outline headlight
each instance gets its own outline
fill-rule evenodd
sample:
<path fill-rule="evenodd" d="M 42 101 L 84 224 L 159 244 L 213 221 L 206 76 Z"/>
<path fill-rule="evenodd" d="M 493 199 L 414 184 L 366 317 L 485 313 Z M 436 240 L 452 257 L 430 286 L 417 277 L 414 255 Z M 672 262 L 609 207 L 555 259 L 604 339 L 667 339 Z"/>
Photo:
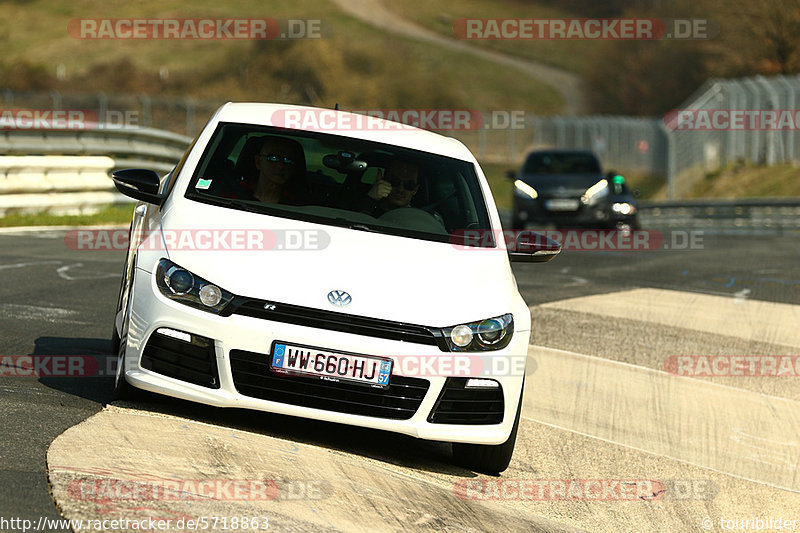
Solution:
<path fill-rule="evenodd" d="M 606 179 L 602 179 L 587 189 L 581 199 L 582 203 L 587 204 L 593 203 L 609 194 L 608 182 Z"/>
<path fill-rule="evenodd" d="M 534 199 L 538 198 L 538 192 L 532 187 L 523 181 L 521 180 L 517 180 L 514 182 L 515 190 L 523 195 L 528 197 Z"/>
<path fill-rule="evenodd" d="M 166 259 L 161 259 L 158 264 L 155 275 L 156 283 L 162 294 L 168 298 L 199 309 L 213 313 L 218 314 L 233 300 L 234 295 L 224 290 Z"/>
<path fill-rule="evenodd" d="M 513 317 L 510 313 L 501 316 L 467 324 L 463 324 L 443 329 L 442 332 L 448 347 L 452 351 L 490 351 L 499 350 L 505 347 L 510 343 L 513 332 Z"/>
<path fill-rule="evenodd" d="M 619 213 L 623 215 L 628 215 L 636 213 L 636 207 L 630 203 L 624 202 L 616 203 L 612 204 L 612 211 Z"/>

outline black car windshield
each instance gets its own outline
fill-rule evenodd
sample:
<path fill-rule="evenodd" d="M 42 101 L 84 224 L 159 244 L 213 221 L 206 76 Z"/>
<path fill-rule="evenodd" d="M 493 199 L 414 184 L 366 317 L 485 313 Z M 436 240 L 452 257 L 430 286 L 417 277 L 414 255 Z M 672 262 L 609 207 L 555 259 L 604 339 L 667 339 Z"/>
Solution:
<path fill-rule="evenodd" d="M 528 174 L 586 174 L 588 173 L 597 174 L 601 173 L 601 168 L 597 160 L 592 154 L 583 152 L 547 152 L 543 153 L 533 153 L 527 159 L 523 168 L 523 173 Z"/>
<path fill-rule="evenodd" d="M 464 240 L 465 230 L 487 230 L 491 228 L 485 202 L 473 163 L 466 161 L 381 143 L 328 134 L 237 124 L 222 123 L 218 128 L 205 151 L 185 194 L 190 199 L 233 209 L 251 211 L 288 218 L 426 240 L 488 246 L 494 246 L 494 239 Z"/>

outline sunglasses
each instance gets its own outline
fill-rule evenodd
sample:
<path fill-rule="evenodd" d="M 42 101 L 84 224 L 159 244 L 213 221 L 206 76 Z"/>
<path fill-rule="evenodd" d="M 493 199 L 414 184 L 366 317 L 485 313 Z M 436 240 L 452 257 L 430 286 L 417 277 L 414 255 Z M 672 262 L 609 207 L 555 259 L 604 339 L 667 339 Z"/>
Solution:
<path fill-rule="evenodd" d="M 295 160 L 289 157 L 276 155 L 272 154 L 269 155 L 265 154 L 258 154 L 263 158 L 270 162 L 276 163 L 277 162 L 281 162 L 288 165 L 294 164 Z"/>
<path fill-rule="evenodd" d="M 393 187 L 397 187 L 402 185 L 405 190 L 410 191 L 414 190 L 418 186 L 418 182 L 412 179 L 408 180 L 403 180 L 396 178 L 394 179 L 388 179 L 389 183 L 391 183 Z"/>

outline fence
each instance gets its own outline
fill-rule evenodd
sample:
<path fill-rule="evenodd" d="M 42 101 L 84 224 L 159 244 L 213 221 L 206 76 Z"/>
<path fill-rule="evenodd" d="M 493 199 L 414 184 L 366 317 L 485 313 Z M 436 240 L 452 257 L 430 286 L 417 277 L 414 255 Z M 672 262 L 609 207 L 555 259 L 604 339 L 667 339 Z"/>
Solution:
<path fill-rule="evenodd" d="M 670 197 L 680 197 L 705 174 L 737 161 L 743 161 L 770 166 L 775 164 L 800 161 L 800 137 L 796 134 L 800 122 L 800 76 L 777 76 L 768 78 L 758 77 L 730 80 L 712 80 L 703 85 L 680 109 L 688 112 L 689 122 L 696 122 L 689 128 L 683 129 L 676 115 L 667 120 L 670 145 L 666 174 L 670 179 Z M 722 119 L 714 123 L 713 118 L 709 126 L 701 125 L 697 110 L 722 111 L 716 114 Z M 793 124 L 777 122 L 771 126 L 765 123 L 769 112 L 791 119 Z M 736 114 L 740 115 L 741 125 L 735 126 Z M 705 118 L 713 117 L 713 113 L 705 113 Z"/>
<path fill-rule="evenodd" d="M 173 132 L 193 137 L 223 102 L 199 101 L 189 98 L 155 98 L 148 95 L 107 95 L 102 93 L 90 94 L 64 94 L 57 91 L 17 91 L 4 89 L 0 91 L 3 101 L 3 109 L 21 109 L 84 110 L 92 112 L 99 122 L 119 127 L 127 126 L 150 127 Z"/>
<path fill-rule="evenodd" d="M 543 117 L 534 120 L 534 147 L 552 147 L 595 150 L 605 165 L 626 172 L 639 172 L 666 177 L 667 197 L 671 199 L 685 196 L 704 175 L 738 161 L 767 165 L 800 161 L 800 107 L 800 76 L 757 77 L 730 80 L 710 80 L 674 111 L 661 118 L 605 117 Z M 770 112 L 775 121 L 769 124 Z"/>
<path fill-rule="evenodd" d="M 674 112 L 664 117 L 629 117 L 607 116 L 573 117 L 543 117 L 525 114 L 523 121 L 510 127 L 486 127 L 477 129 L 443 132 L 462 141 L 484 162 L 518 163 L 529 149 L 549 147 L 594 150 L 605 167 L 625 173 L 636 173 L 664 177 L 667 185 L 667 198 L 681 198 L 706 174 L 738 161 L 769 165 L 800 161 L 800 113 L 800 76 L 778 76 L 767 78 L 758 76 L 751 78 L 709 81 L 677 109 L 690 114 L 699 110 L 720 111 L 730 118 L 733 113 L 744 110 L 760 112 L 787 111 L 794 122 L 790 127 L 729 127 L 718 126 L 685 128 Z M 148 96 L 67 95 L 56 92 L 20 92 L 0 90 L 6 108 L 53 109 L 90 109 L 105 123 L 151 127 L 193 136 L 221 103 L 188 99 L 152 98 Z"/>

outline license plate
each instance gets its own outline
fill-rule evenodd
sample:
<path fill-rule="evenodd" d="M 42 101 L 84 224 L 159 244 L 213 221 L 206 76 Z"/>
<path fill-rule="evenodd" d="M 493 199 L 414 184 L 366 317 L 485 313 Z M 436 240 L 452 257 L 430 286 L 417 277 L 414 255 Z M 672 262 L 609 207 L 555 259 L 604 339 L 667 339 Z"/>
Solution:
<path fill-rule="evenodd" d="M 555 211 L 573 211 L 578 209 L 579 205 L 579 201 L 575 199 L 551 199 L 546 202 L 546 206 L 548 210 Z"/>
<path fill-rule="evenodd" d="M 280 374 L 297 375 L 333 382 L 345 382 L 380 388 L 388 388 L 392 367 L 392 359 L 386 358 L 334 351 L 327 349 L 275 341 L 272 346 L 271 359 L 271 367 L 273 371 Z"/>

